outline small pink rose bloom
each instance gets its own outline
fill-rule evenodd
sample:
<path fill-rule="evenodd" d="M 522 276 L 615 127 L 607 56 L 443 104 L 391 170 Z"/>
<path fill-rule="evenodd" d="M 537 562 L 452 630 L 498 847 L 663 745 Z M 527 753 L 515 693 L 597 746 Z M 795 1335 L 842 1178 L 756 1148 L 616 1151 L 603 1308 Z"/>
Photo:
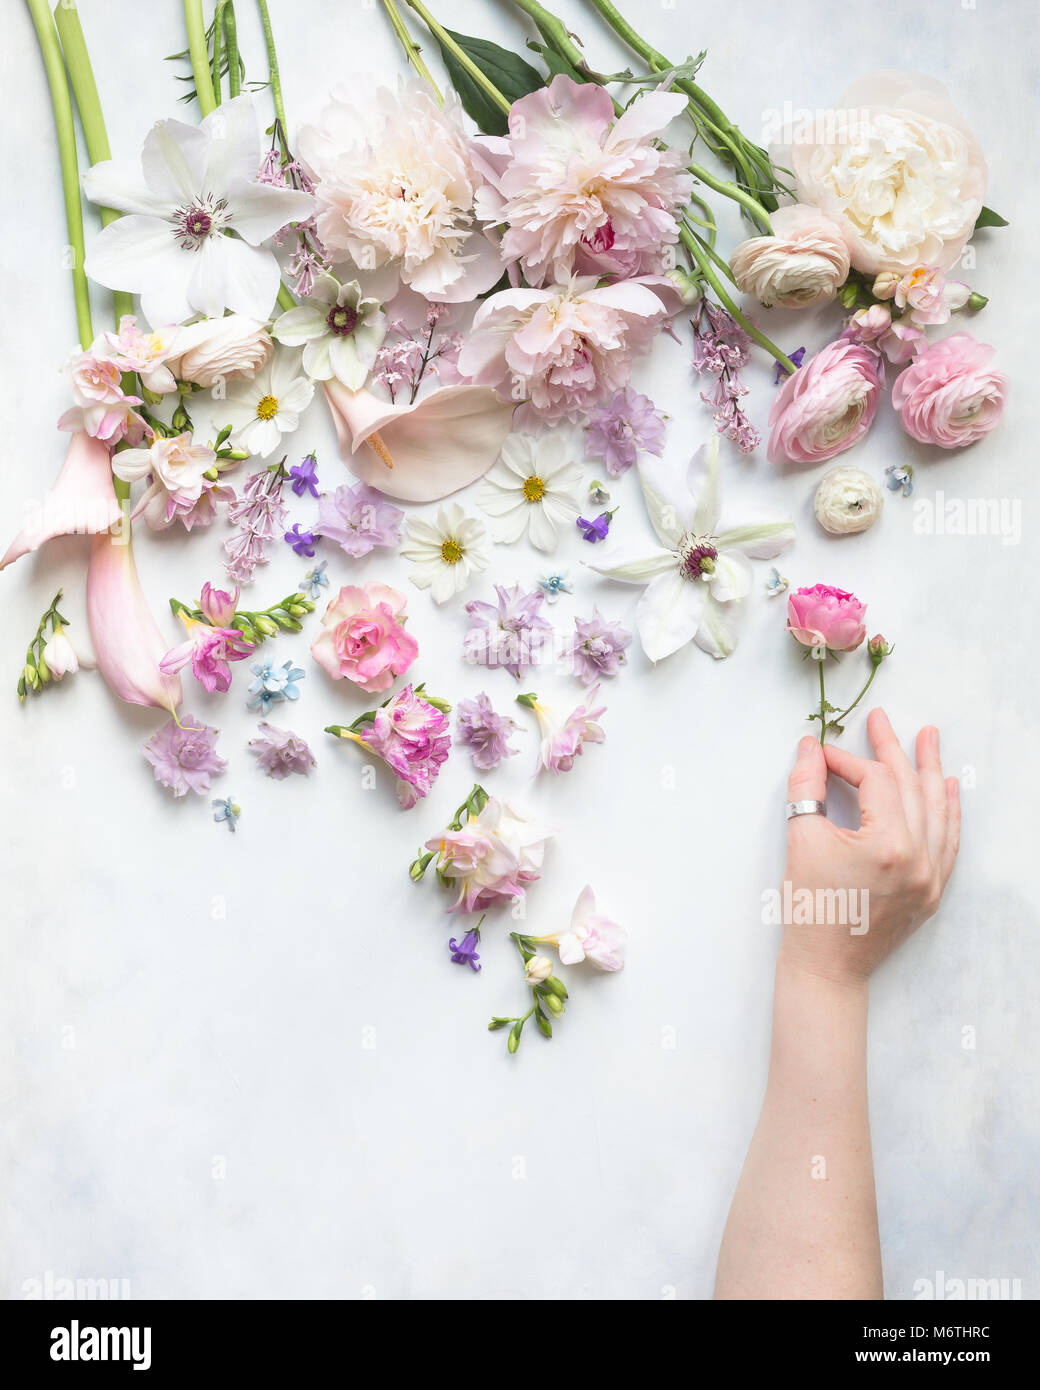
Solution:
<path fill-rule="evenodd" d="M 542 738 L 539 754 L 539 767 L 557 773 L 571 771 L 576 758 L 582 754 L 585 743 L 603 743 L 606 735 L 597 720 L 605 712 L 606 706 L 592 708 L 600 686 L 597 682 L 589 690 L 584 701 L 561 722 L 550 709 L 536 702 L 532 706 L 539 722 Z"/>
<path fill-rule="evenodd" d="M 813 586 L 799 589 L 789 594 L 787 630 L 802 644 L 814 648 L 825 648 L 835 651 L 849 651 L 858 647 L 867 635 L 864 623 L 866 608 L 853 594 L 829 585 L 818 584 Z"/>
<path fill-rule="evenodd" d="M 970 295 L 970 287 L 962 282 L 946 280 L 940 268 L 921 265 L 907 272 L 899 279 L 894 292 L 894 302 L 898 308 L 910 310 L 908 316 L 915 325 L 940 325 L 949 321 L 952 311 L 963 307 Z"/>
<path fill-rule="evenodd" d="M 998 423 L 1004 410 L 1007 382 L 1005 376 L 990 365 L 994 350 L 991 345 L 980 343 L 968 333 L 956 333 L 926 348 L 896 380 L 892 395 L 893 405 L 900 415 L 905 430 L 919 442 L 949 449 L 968 446 L 990 432 Z"/>
<path fill-rule="evenodd" d="M 120 367 L 112 360 L 95 354 L 92 349 L 74 354 L 67 366 L 74 405 L 59 418 L 58 427 L 63 430 L 81 431 L 112 445 L 126 437 L 137 443 L 144 434 L 144 424 L 133 408 L 142 403 L 139 397 L 123 395 Z"/>
<path fill-rule="evenodd" d="M 322 630 L 310 645 L 315 660 L 335 679 L 347 678 L 367 692 L 372 693 L 388 689 L 395 678 L 406 671 L 418 656 L 418 643 L 402 626 L 407 599 L 397 590 L 378 583 L 370 583 L 363 586 L 345 586 L 329 605 L 322 619 Z"/>
<path fill-rule="evenodd" d="M 627 940 L 627 931 L 612 920 L 596 912 L 595 896 L 591 886 L 586 885 L 575 904 L 569 928 L 555 934 L 532 938 L 536 941 L 556 945 L 561 964 L 573 965 L 587 959 L 601 970 L 614 971 L 622 969 L 624 964 L 622 950 Z"/>
<path fill-rule="evenodd" d="M 771 431 L 767 455 L 771 462 L 815 463 L 826 460 L 851 447 L 865 435 L 874 420 L 884 381 L 884 366 L 881 354 L 869 345 L 842 337 L 827 345 L 796 372 L 786 378 L 776 396 L 769 417 Z"/>
<path fill-rule="evenodd" d="M 192 618 L 182 611 L 179 615 L 188 633 L 187 640 L 166 653 L 159 664 L 161 673 L 171 675 L 190 662 L 195 676 L 209 693 L 228 691 L 231 681 L 230 662 L 243 660 L 254 652 L 254 644 L 245 641 L 238 630 L 210 625 Z"/>

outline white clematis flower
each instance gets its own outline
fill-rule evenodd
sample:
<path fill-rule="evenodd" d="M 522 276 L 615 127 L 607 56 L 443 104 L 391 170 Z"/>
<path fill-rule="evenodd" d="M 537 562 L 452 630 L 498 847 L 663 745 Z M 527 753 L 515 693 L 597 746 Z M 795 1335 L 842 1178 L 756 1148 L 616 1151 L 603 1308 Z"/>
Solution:
<path fill-rule="evenodd" d="M 536 438 L 513 433 L 504 440 L 499 458 L 488 473 L 477 497 L 478 506 L 494 519 L 491 529 L 494 539 L 501 543 L 515 543 L 526 531 L 534 547 L 548 553 L 557 547 L 557 527 L 575 522 L 581 510 L 578 491 L 582 475 L 582 463 L 575 459 L 574 441 L 563 429 Z"/>
<path fill-rule="evenodd" d="M 378 300 L 364 297 L 357 280 L 342 285 L 333 275 L 325 273 L 317 277 L 310 294 L 304 302 L 280 315 L 271 329 L 273 338 L 288 346 L 303 346 L 303 367 L 311 378 L 322 381 L 334 378 L 353 391 L 360 390 L 365 383 L 387 331 L 387 320 Z"/>
<path fill-rule="evenodd" d="M 724 527 L 719 522 L 718 435 L 714 437 L 696 454 L 684 474 L 648 455 L 638 462 L 640 478 L 649 516 L 662 548 L 625 544 L 586 564 L 596 572 L 624 582 L 647 585 L 637 607 L 636 622 L 643 649 L 653 662 L 676 652 L 691 639 L 716 658 L 728 657 L 736 647 L 736 621 L 740 602 L 753 583 L 749 558 L 768 559 L 780 554 L 795 538 L 794 522 L 784 516 Z"/>
<path fill-rule="evenodd" d="M 91 201 L 127 214 L 105 227 L 92 245 L 83 266 L 90 277 L 106 287 L 140 294 L 143 312 L 153 326 L 184 322 L 197 313 L 216 318 L 226 309 L 265 322 L 274 305 L 280 279 L 277 260 L 261 243 L 287 223 L 306 220 L 315 208 L 312 195 L 257 182 L 261 158 L 259 134 L 251 98 L 245 94 L 216 109 L 197 127 L 174 120 L 158 121 L 146 137 L 139 168 L 128 162 L 108 160 L 95 165 L 84 174 L 83 187 Z"/>
<path fill-rule="evenodd" d="M 225 398 L 219 408 L 224 423 L 232 425 L 232 436 L 236 444 L 258 457 L 267 457 L 277 449 L 283 435 L 297 430 L 300 415 L 312 399 L 314 388 L 309 378 L 297 374 L 300 364 L 299 351 L 276 351 L 251 380 L 234 381 L 228 385 Z"/>

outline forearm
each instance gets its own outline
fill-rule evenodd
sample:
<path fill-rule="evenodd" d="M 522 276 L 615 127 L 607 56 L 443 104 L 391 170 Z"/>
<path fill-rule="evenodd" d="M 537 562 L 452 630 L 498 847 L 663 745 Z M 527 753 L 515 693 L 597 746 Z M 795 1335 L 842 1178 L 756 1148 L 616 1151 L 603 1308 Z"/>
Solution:
<path fill-rule="evenodd" d="M 715 1297 L 726 1299 L 823 1299 L 879 1298 L 883 1296 L 867 1100 L 866 1047 L 868 990 L 866 980 L 846 983 L 821 979 L 793 963 L 782 949 L 776 970 L 771 1061 L 766 1096 L 732 1205 L 720 1250 Z"/>

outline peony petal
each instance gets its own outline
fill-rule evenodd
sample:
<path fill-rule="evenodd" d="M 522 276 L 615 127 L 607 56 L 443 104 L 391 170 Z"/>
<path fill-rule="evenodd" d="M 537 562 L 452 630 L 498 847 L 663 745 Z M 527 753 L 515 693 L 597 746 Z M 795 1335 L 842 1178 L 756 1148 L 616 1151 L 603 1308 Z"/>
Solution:
<path fill-rule="evenodd" d="M 57 535 L 94 534 L 118 525 L 122 518 L 122 511 L 113 486 L 109 451 L 105 445 L 81 431 L 71 437 L 62 468 L 41 506 L 13 540 L 0 561 L 0 570 Z"/>
<path fill-rule="evenodd" d="M 674 567 L 652 580 L 637 604 L 636 623 L 643 649 L 651 661 L 658 661 L 672 654 L 690 641 L 698 630 L 708 596 L 707 585 L 686 580 Z"/>
<path fill-rule="evenodd" d="M 99 671 L 116 696 L 130 703 L 175 710 L 182 698 L 181 681 L 176 675 L 163 675 L 159 666 L 169 647 L 149 611 L 139 581 L 129 536 L 104 533 L 95 536 L 87 575 L 86 594 L 87 615 Z"/>
<path fill-rule="evenodd" d="M 605 144 L 605 149 L 609 151 L 626 142 L 639 142 L 659 134 L 674 119 L 683 114 L 687 104 L 687 98 L 679 93 L 646 92 L 631 104 L 616 122 Z"/>

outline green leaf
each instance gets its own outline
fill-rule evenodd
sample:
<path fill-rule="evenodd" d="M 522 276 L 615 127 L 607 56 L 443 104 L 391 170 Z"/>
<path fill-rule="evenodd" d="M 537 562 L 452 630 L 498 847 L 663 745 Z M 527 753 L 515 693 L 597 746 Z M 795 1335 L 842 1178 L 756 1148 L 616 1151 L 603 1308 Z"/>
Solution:
<path fill-rule="evenodd" d="M 446 29 L 452 39 L 508 101 L 512 102 L 547 85 L 537 70 L 518 56 L 489 41 L 471 37 Z M 463 67 L 452 53 L 440 45 L 443 60 L 464 108 L 484 134 L 505 135 L 508 130 L 507 117 Z"/>
<path fill-rule="evenodd" d="M 539 54 L 548 69 L 550 79 L 558 75 L 565 75 L 577 83 L 586 83 L 592 81 L 588 74 L 581 72 L 572 65 L 569 60 L 549 45 L 540 43 L 530 38 L 527 42 L 528 48 Z"/>
<path fill-rule="evenodd" d="M 983 206 L 977 218 L 974 229 L 976 231 L 989 227 L 1003 227 L 1009 225 L 1008 221 L 990 208 Z"/>

